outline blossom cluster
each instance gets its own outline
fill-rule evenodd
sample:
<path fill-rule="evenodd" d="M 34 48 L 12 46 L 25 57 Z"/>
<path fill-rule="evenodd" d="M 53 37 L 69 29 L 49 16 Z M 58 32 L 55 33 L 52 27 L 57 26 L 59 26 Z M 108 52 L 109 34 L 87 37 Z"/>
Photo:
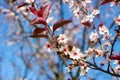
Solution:
<path fill-rule="evenodd" d="M 99 68 L 96 64 L 95 60 L 94 59 L 102 57 L 106 60 L 105 61 L 104 63 L 102 62 L 100 63 L 103 67 L 105 63 L 108 63 L 108 73 L 112 74 L 113 73 L 109 71 L 109 67 L 112 60 L 117 60 L 117 63 L 120 64 L 120 55 L 112 55 L 113 53 L 113 49 L 116 39 L 120 38 L 120 15 L 114 20 L 117 25 L 118 25 L 118 29 L 114 31 L 116 31 L 116 35 L 113 40 L 113 35 L 110 34 L 109 27 L 106 25 L 102 23 L 100 23 L 96 28 L 94 22 L 94 18 L 99 16 L 100 12 L 100 10 L 96 9 L 89 10 L 88 8 L 89 6 L 92 2 L 91 0 L 85 0 L 81 1 L 73 0 L 63 0 L 63 3 L 68 4 L 69 4 L 69 7 L 72 11 L 73 15 L 79 19 L 81 24 L 84 26 L 89 26 L 89 28 L 91 28 L 90 34 L 88 34 L 88 40 L 89 46 L 86 50 L 82 50 L 80 47 L 75 45 L 69 42 L 75 41 L 69 38 L 74 36 L 70 36 L 68 37 L 65 33 L 56 35 L 55 32 L 58 28 L 62 27 L 67 24 L 73 21 L 69 20 L 58 20 L 55 24 L 54 23 L 50 29 L 49 23 L 50 25 L 55 17 L 50 17 L 49 14 L 51 14 L 51 3 L 50 5 L 48 4 L 43 6 L 39 9 L 36 9 L 36 7 L 31 6 L 29 9 L 33 14 L 37 16 L 31 23 L 32 24 L 41 24 L 45 26 L 44 28 L 38 28 L 33 31 L 33 35 L 31 37 L 37 38 L 42 37 L 47 38 L 48 42 L 47 41 L 44 48 L 48 50 L 48 52 L 55 52 L 60 56 L 63 58 L 66 58 L 71 60 L 72 64 L 68 65 L 67 69 L 69 70 L 67 71 L 71 71 L 71 69 L 75 67 L 80 66 L 81 71 L 80 72 L 81 75 L 85 75 L 89 70 L 91 67 L 91 66 L 95 68 Z M 120 68 L 120 66 L 117 66 L 113 71 L 120 74 L 119 70 Z M 90 61 L 93 60 L 94 62 L 94 66 L 92 65 L 90 65 L 88 61 Z M 33 0 L 29 0 L 31 1 L 26 3 L 32 3 L 35 1 Z M 104 0 L 101 4 L 105 4 Z M 67 34 L 71 34 L 72 33 L 72 29 L 70 33 Z M 76 33 L 75 30 L 73 34 Z M 86 34 L 85 32 L 84 34 Z M 82 14 L 84 15 L 81 15 Z"/>

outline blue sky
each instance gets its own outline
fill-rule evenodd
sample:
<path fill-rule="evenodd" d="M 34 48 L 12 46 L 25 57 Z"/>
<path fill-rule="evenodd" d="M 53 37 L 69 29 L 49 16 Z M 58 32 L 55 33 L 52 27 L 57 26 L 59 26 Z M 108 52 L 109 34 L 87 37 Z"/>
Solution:
<path fill-rule="evenodd" d="M 3 15 L 0 15 L 0 25 L 1 25 L 0 30 L 0 77 L 2 74 L 2 80 L 13 80 L 13 77 L 17 74 L 13 71 L 17 70 L 21 70 L 19 72 L 20 76 L 23 76 L 24 70 L 25 72 L 25 67 L 23 62 L 19 56 L 17 52 L 19 51 L 21 44 L 22 43 L 17 42 L 19 43 L 14 44 L 11 46 L 8 45 L 5 41 L 7 40 L 9 43 L 10 39 L 7 35 L 8 32 L 9 34 L 9 27 L 10 27 L 8 23 L 9 22 L 5 22 L 4 17 Z M 113 16 L 116 16 L 117 17 L 120 12 L 118 8 L 114 7 L 111 8 L 111 10 L 114 10 L 113 13 L 110 13 L 110 12 L 106 10 L 106 9 L 111 6 L 108 5 L 108 4 L 99 8 L 101 13 L 102 17 L 101 17 L 108 27 L 113 20 Z M 111 76 L 101 72 L 95 71 L 90 71 L 88 74 L 88 76 L 92 76 L 96 79 L 94 80 L 112 80 L 112 77 Z M 63 4 L 62 9 L 63 7 L 64 17 L 62 18 L 67 19 L 71 18 L 71 13 L 68 14 L 68 13 L 70 10 L 68 9 L 68 5 L 64 5 Z M 28 80 L 30 79 L 31 80 L 35 80 L 35 71 L 37 71 L 37 66 L 34 72 L 31 72 L 28 70 L 29 74 L 28 76 Z M 120 50 L 120 41 L 119 39 L 116 43 L 117 45 L 115 47 L 116 51 L 114 52 L 118 53 Z M 105 18 L 105 13 L 109 13 L 111 16 L 111 14 L 114 15 L 109 18 Z M 97 26 L 99 23 L 98 19 L 95 20 Z M 19 69 L 13 67 L 15 66 L 17 66 L 13 64 L 16 63 L 17 63 L 17 65 Z M 43 76 L 39 79 L 41 80 L 44 79 L 45 76 Z M 81 76 L 82 80 L 87 80 L 86 78 L 82 77 Z M 6 5 L 0 5 L 0 7 L 6 7 Z M 114 32 L 112 31 L 113 29 L 110 31 L 113 35 L 114 37 Z M 28 32 L 27 34 L 29 35 L 29 31 L 25 31 Z M 34 41 L 36 40 L 29 38 L 30 39 Z M 28 50 L 29 50 L 29 46 L 28 48 L 25 49 Z M 1 24 L 2 23 L 1 22 L 3 22 L 5 23 Z M 28 28 L 27 26 L 26 30 Z M 69 77 L 69 76 L 70 75 L 66 76 Z M 30 78 L 32 77 L 33 79 Z"/>

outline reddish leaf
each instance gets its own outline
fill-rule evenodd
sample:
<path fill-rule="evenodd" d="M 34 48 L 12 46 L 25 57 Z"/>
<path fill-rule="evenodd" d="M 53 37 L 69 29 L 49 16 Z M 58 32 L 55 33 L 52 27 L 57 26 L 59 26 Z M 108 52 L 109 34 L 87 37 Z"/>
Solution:
<path fill-rule="evenodd" d="M 38 10 L 34 7 L 30 7 L 30 10 L 31 12 L 39 17 L 41 17 L 45 19 L 46 20 L 48 16 L 50 11 L 51 5 L 47 5 L 49 4 L 46 5 L 41 7 L 40 10 Z"/>
<path fill-rule="evenodd" d="M 110 57 L 110 59 L 115 60 L 120 60 L 120 53 L 118 54 L 116 54 Z"/>
<path fill-rule="evenodd" d="M 80 22 L 85 26 L 90 27 L 90 23 L 88 21 L 86 22 Z"/>
<path fill-rule="evenodd" d="M 50 9 L 52 5 L 50 4 L 51 5 L 46 5 L 40 9 L 43 9 L 43 18 L 46 20 L 49 14 L 50 10 Z"/>
<path fill-rule="evenodd" d="M 42 12 L 38 11 L 35 7 L 31 7 L 29 8 L 31 12 L 39 17 L 43 17 L 43 16 Z"/>
<path fill-rule="evenodd" d="M 73 21 L 70 19 L 68 20 L 60 20 L 56 22 L 53 26 L 53 31 L 54 31 L 60 27 L 61 27 Z"/>
<path fill-rule="evenodd" d="M 20 4 L 17 8 L 21 8 L 21 7 L 29 5 L 28 3 L 24 3 Z"/>
<path fill-rule="evenodd" d="M 37 35 L 43 32 L 44 30 L 45 32 L 45 28 L 36 28 L 33 32 L 34 35 Z"/>
<path fill-rule="evenodd" d="M 40 17 L 36 18 L 30 22 L 32 23 L 30 24 L 41 24 L 46 25 L 46 23 L 45 19 L 44 19 Z"/>
<path fill-rule="evenodd" d="M 29 37 L 38 38 L 48 38 L 48 35 L 42 34 L 38 35 L 32 35 Z"/>
<path fill-rule="evenodd" d="M 115 0 L 105 0 L 100 3 L 101 5 L 106 4 Z"/>

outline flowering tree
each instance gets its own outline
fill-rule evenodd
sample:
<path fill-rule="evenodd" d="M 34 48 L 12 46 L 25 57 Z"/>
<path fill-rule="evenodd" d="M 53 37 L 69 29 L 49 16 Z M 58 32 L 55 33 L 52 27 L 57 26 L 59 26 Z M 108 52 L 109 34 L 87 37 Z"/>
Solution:
<path fill-rule="evenodd" d="M 40 68 L 36 70 L 39 72 L 36 74 L 43 74 L 46 75 L 45 79 L 49 80 L 64 80 L 62 79 L 74 80 L 83 79 L 79 76 L 84 76 L 90 80 L 94 80 L 93 76 L 88 76 L 89 72 L 97 70 L 103 73 L 105 73 L 114 77 L 120 77 L 120 42 L 120 20 L 119 11 L 116 10 L 120 8 L 119 4 L 119 0 L 64 0 L 28 0 L 22 1 L 12 0 L 8 0 L 5 2 L 8 6 L 8 9 L 1 8 L 1 13 L 8 13 L 5 16 L 12 18 L 13 22 L 16 22 L 17 28 L 11 33 L 12 35 L 15 31 L 15 35 L 19 36 L 19 37 L 20 38 L 15 38 L 19 40 L 24 44 L 20 45 L 20 54 L 19 54 L 22 59 L 24 63 L 26 68 L 25 69 L 24 75 L 17 77 L 21 80 L 28 79 L 29 80 L 28 75 L 28 71 L 30 70 L 31 71 L 35 69 L 34 67 L 37 66 Z M 31 28 L 33 27 L 27 27 L 23 24 L 26 24 L 25 21 L 29 21 L 27 22 L 31 24 L 29 25 L 34 27 L 34 29 Z M 65 8 L 69 9 L 69 13 L 65 13 Z M 41 79 L 38 75 L 35 79 L 36 80 Z M 21 36 L 25 39 L 24 43 L 23 41 L 20 37 Z M 26 51 L 28 50 L 25 49 L 30 48 L 31 50 Z M 24 54 L 28 52 L 32 54 Z M 26 33 L 30 31 L 29 35 Z M 23 17 L 26 20 L 22 20 Z M 14 43 L 8 43 L 11 45 Z M 24 46 L 28 48 L 24 49 Z M 70 17 L 68 18 L 66 20 L 66 17 Z M 30 37 L 35 38 L 31 40 L 32 39 Z M 66 70 L 63 69 L 66 68 Z M 70 76 L 67 75 L 70 74 Z M 25 42 L 26 41 L 27 45 Z"/>

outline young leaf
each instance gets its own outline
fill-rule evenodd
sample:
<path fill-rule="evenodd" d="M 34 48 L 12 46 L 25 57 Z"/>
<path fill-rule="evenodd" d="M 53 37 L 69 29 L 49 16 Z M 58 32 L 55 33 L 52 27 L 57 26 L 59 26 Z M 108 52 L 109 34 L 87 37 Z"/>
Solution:
<path fill-rule="evenodd" d="M 61 27 L 73 21 L 70 19 L 68 20 L 60 20 L 56 22 L 53 26 L 53 31 L 54 31 L 60 27 Z"/>
<path fill-rule="evenodd" d="M 29 8 L 31 12 L 39 17 L 41 17 L 45 19 L 46 20 L 48 16 L 50 11 L 51 5 L 47 5 L 43 6 L 39 9 L 41 10 L 37 10 L 35 7 L 31 7 Z"/>
<path fill-rule="evenodd" d="M 29 8 L 31 12 L 39 17 L 43 17 L 43 15 L 41 11 L 38 11 L 35 7 L 31 7 Z"/>
<path fill-rule="evenodd" d="M 105 0 L 100 3 L 101 5 L 106 4 L 115 0 Z"/>
<path fill-rule="evenodd" d="M 46 5 L 43 7 L 42 7 L 44 11 L 43 12 L 43 18 L 46 20 L 49 14 L 50 10 L 50 9 L 52 5 L 50 4 L 51 5 Z"/>
<path fill-rule="evenodd" d="M 36 38 L 48 38 L 48 35 L 42 34 L 38 35 L 32 35 L 29 37 Z"/>
<path fill-rule="evenodd" d="M 33 32 L 34 35 L 37 35 L 43 32 L 44 30 L 45 32 L 45 28 L 36 28 Z"/>
<path fill-rule="evenodd" d="M 80 22 L 85 26 L 90 27 L 91 26 L 89 22 L 87 21 L 85 22 Z"/>
<path fill-rule="evenodd" d="M 37 18 L 36 18 L 30 22 L 32 23 L 30 24 L 41 24 L 46 25 L 47 24 L 45 20 L 43 18 L 39 17 Z"/>

